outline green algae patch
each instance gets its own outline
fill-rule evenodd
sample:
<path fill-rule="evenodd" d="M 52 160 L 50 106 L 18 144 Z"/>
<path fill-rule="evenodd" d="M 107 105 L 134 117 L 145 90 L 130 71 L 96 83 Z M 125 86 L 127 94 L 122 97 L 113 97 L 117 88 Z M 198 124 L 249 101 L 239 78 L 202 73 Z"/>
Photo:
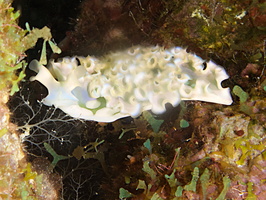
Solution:
<path fill-rule="evenodd" d="M 237 96 L 239 97 L 240 101 L 240 103 L 242 103 L 246 102 L 249 97 L 248 93 L 245 92 L 240 86 L 236 85 L 235 85 L 233 89 L 233 93 Z"/>
<path fill-rule="evenodd" d="M 51 42 L 52 36 L 48 27 L 45 27 L 41 29 L 37 29 L 30 30 L 29 28 L 25 30 L 18 26 L 17 22 L 20 16 L 20 12 L 15 10 L 11 6 L 11 1 L 5 1 L 1 0 L 0 3 L 0 58 L 0 79 L 1 81 L 0 86 L 0 90 L 6 87 L 10 88 L 10 95 L 12 95 L 19 90 L 19 82 L 23 80 L 25 76 L 25 68 L 27 64 L 23 59 L 26 57 L 25 51 L 35 46 L 36 43 L 39 38 L 44 38 L 44 43 L 48 42 L 52 49 L 56 53 L 60 53 L 61 51 L 56 45 Z M 41 59 L 42 63 L 46 63 L 46 47 L 44 44 Z M 28 23 L 26 27 L 29 27 Z"/>

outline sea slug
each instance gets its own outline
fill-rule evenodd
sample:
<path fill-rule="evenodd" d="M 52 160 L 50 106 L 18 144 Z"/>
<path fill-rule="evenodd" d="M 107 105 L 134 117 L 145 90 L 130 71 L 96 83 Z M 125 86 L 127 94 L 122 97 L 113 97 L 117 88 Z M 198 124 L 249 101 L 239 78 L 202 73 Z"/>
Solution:
<path fill-rule="evenodd" d="M 67 57 L 58 62 L 51 61 L 47 68 L 41 65 L 35 60 L 31 62 L 30 69 L 34 70 L 38 74 L 30 80 L 36 80 L 43 84 L 48 90 L 48 95 L 43 99 L 43 103 L 49 106 L 53 105 L 73 117 L 102 122 L 111 122 L 127 116 L 138 117 L 144 110 L 150 110 L 156 114 L 160 114 L 166 111 L 165 104 L 169 103 L 176 107 L 182 100 L 197 100 L 228 105 L 232 103 L 232 100 L 229 88 L 223 88 L 220 83 L 229 77 L 226 72 L 221 66 L 217 65 L 211 61 L 207 62 L 193 54 L 187 53 L 185 49 L 178 47 L 167 49 L 158 46 L 152 47 L 147 47 L 135 46 L 124 51 L 114 52 L 99 58 L 90 56 L 86 57 Z"/>

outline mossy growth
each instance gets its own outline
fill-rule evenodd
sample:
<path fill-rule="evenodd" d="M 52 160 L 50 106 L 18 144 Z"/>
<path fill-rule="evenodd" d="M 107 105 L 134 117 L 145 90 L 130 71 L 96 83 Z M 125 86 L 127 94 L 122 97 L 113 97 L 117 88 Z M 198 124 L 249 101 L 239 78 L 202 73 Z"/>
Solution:
<path fill-rule="evenodd" d="M 168 45 L 173 45 L 188 46 L 190 50 L 200 53 L 203 51 L 202 55 L 204 56 L 214 54 L 220 59 L 224 59 L 231 62 L 239 63 L 240 60 L 236 58 L 241 56 L 241 62 L 260 63 L 263 58 L 262 51 L 263 45 L 262 41 L 264 37 L 266 28 L 265 19 L 265 4 L 258 0 L 246 1 L 239 1 L 237 2 L 232 0 L 212 1 L 207 0 L 195 1 L 191 0 L 184 3 L 183 9 L 176 9 L 169 15 L 165 19 L 163 26 L 154 33 L 154 36 L 163 41 Z"/>
<path fill-rule="evenodd" d="M 25 76 L 23 67 L 24 63 L 20 61 L 25 57 L 24 53 L 26 49 L 22 42 L 22 39 L 28 31 L 24 30 L 17 25 L 17 21 L 20 15 L 18 11 L 14 13 L 14 9 L 10 6 L 11 0 L 6 1 L 2 0 L 0 2 L 0 49 L 0 78 L 1 80 L 0 87 L 1 90 L 9 84 L 13 85 L 11 92 L 13 94 L 18 91 L 18 87 L 17 83 L 25 77 Z M 18 76 L 14 72 L 19 69 L 23 69 Z"/>
<path fill-rule="evenodd" d="M 10 96 L 19 90 L 19 82 L 24 79 L 26 63 L 23 59 L 26 57 L 25 51 L 33 47 L 39 38 L 43 38 L 45 41 L 49 41 L 51 38 L 50 30 L 46 27 L 43 29 L 25 30 L 18 26 L 17 22 L 20 15 L 19 11 L 14 11 L 11 5 L 12 1 L 10 0 L 0 0 L 0 97 L 0 144 L 1 148 L 0 153 L 0 161 L 2 166 L 0 168 L 0 199 L 16 199 L 29 200 L 46 198 L 44 199 L 54 199 L 57 194 L 49 180 L 47 172 L 36 173 L 31 164 L 26 161 L 24 149 L 23 150 L 21 139 L 17 133 L 17 127 L 9 121 L 10 116 L 10 112 L 6 104 Z M 49 193 L 45 191 L 49 189 Z"/>
<path fill-rule="evenodd" d="M 10 94 L 12 95 L 19 90 L 18 84 L 25 76 L 25 68 L 26 64 L 23 60 L 26 56 L 25 51 L 35 46 L 36 43 L 39 38 L 43 38 L 44 40 L 42 55 L 40 60 L 45 64 L 46 60 L 46 48 L 45 43 L 48 42 L 54 52 L 60 53 L 60 50 L 50 41 L 52 37 L 49 28 L 45 27 L 42 29 L 25 30 L 18 26 L 17 22 L 20 15 L 19 11 L 15 11 L 11 6 L 12 0 L 0 0 L 0 57 L 0 78 L 1 82 L 0 85 L 0 89 L 11 86 Z"/>
<path fill-rule="evenodd" d="M 123 188 L 119 188 L 119 197 L 122 199 L 126 199 L 129 197 L 146 200 L 150 199 L 155 200 L 171 199 L 176 200 L 183 199 L 189 196 L 197 197 L 202 196 L 205 200 L 208 192 L 208 197 L 212 196 L 209 192 L 211 187 L 213 187 L 213 184 L 219 184 L 219 189 L 213 197 L 217 197 L 217 199 L 224 199 L 230 187 L 231 179 L 227 176 L 219 175 L 214 172 L 209 170 L 203 163 L 207 161 L 208 158 L 196 163 L 191 163 L 186 166 L 182 167 L 179 158 L 182 153 L 180 155 L 180 148 L 175 149 L 175 155 L 171 165 L 167 166 L 157 162 L 164 159 L 157 157 L 160 155 L 151 153 L 143 159 L 143 166 L 142 170 L 146 176 L 136 180 L 131 176 L 126 184 L 126 187 L 132 186 L 136 186 L 135 191 L 130 188 L 130 191 Z M 186 180 L 184 180 L 181 174 L 185 172 L 184 171 L 188 172 Z M 215 181 L 222 180 L 223 185 Z M 130 180 L 135 180 L 131 182 Z"/>

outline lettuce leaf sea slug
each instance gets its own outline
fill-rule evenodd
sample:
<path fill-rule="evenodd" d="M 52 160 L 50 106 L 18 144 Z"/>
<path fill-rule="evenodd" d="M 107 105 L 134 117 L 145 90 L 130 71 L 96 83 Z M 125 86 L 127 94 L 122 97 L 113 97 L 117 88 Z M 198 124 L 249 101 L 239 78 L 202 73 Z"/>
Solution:
<path fill-rule="evenodd" d="M 204 67 L 204 60 L 193 54 L 187 53 L 185 49 L 178 47 L 167 49 L 158 46 L 152 47 L 143 47 L 137 46 L 126 50 L 109 54 L 98 59 L 92 56 L 82 57 L 63 58 L 60 62 L 51 61 L 48 67 L 49 69 L 41 65 L 35 60 L 31 62 L 30 69 L 34 70 L 38 74 L 30 80 L 36 80 L 43 84 L 48 90 L 48 95 L 43 99 L 43 103 L 49 106 L 53 105 L 73 117 L 102 122 L 111 122 L 127 116 L 138 117 L 144 110 L 150 110 L 157 115 L 165 112 L 165 104 L 169 103 L 176 107 L 182 100 L 197 100 L 228 105 L 232 103 L 229 88 L 225 88 L 221 87 L 221 82 L 228 77 L 224 69 L 211 61 L 207 62 L 207 68 Z"/>

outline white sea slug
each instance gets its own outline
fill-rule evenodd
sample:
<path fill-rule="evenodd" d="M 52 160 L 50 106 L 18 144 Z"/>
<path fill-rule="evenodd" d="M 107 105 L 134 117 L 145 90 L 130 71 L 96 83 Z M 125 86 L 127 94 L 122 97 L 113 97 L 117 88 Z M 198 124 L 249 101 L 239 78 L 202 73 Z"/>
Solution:
<path fill-rule="evenodd" d="M 137 46 L 124 51 L 117 52 L 109 54 L 98 59 L 92 56 L 82 57 L 63 58 L 61 62 L 50 62 L 49 70 L 45 67 L 39 64 L 36 60 L 31 62 L 30 68 L 38 73 L 32 80 L 36 80 L 43 84 L 48 90 L 48 95 L 42 100 L 45 105 L 58 107 L 63 111 L 73 117 L 102 122 L 111 122 L 127 116 L 138 117 L 144 110 L 150 110 L 156 114 L 160 114 L 166 111 L 165 104 L 169 103 L 176 107 L 182 100 L 197 100 L 229 105 L 232 101 L 229 89 L 221 87 L 221 82 L 229 77 L 223 68 L 210 61 L 204 66 L 204 60 L 193 54 L 187 53 L 185 49 L 178 47 L 167 49 L 158 46 L 152 47 L 143 47 Z"/>

